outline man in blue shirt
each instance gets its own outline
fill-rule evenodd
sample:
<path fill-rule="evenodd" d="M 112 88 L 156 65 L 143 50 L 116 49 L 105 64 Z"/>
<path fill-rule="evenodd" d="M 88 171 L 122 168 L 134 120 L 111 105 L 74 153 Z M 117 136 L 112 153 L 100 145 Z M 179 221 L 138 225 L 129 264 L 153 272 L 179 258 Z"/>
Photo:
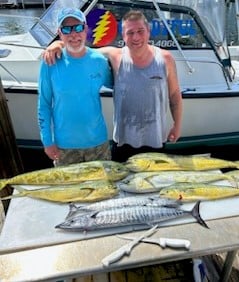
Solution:
<path fill-rule="evenodd" d="M 50 66 L 43 61 L 41 63 L 39 79 L 38 118 L 40 130 L 41 138 L 46 153 L 50 159 L 54 160 L 55 165 L 64 165 L 77 162 L 101 159 L 107 160 L 111 158 L 106 125 L 101 108 L 100 93 L 100 89 L 103 85 L 107 87 L 112 87 L 112 77 L 109 65 L 107 59 L 101 54 L 85 46 L 87 31 L 87 25 L 85 16 L 79 9 L 65 8 L 59 13 L 58 17 L 59 35 L 65 46 L 60 60 L 55 64 Z"/>

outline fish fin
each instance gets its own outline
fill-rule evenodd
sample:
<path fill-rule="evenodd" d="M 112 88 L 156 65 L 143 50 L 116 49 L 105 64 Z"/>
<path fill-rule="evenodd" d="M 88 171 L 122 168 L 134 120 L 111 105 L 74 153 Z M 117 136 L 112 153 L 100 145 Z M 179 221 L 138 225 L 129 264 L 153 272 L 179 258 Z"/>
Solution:
<path fill-rule="evenodd" d="M 234 163 L 237 169 L 239 169 L 239 160 L 235 161 L 234 162 Z"/>
<path fill-rule="evenodd" d="M 70 203 L 69 206 L 69 211 L 65 218 L 65 220 L 72 216 L 72 214 L 75 214 L 73 213 L 77 211 L 77 207 L 74 203 Z"/>
<path fill-rule="evenodd" d="M 94 211 L 91 213 L 90 217 L 95 218 L 100 211 L 96 211 L 98 210 Z"/>
<path fill-rule="evenodd" d="M 237 190 L 239 187 L 239 185 L 238 180 L 237 182 L 235 178 L 231 178 L 229 179 L 228 180 L 228 181 L 232 187 L 236 188 Z"/>
<path fill-rule="evenodd" d="M 201 217 L 199 212 L 199 208 L 201 201 L 197 201 L 191 212 L 192 216 L 196 219 L 198 223 L 205 227 L 209 229 L 208 225 L 205 222 Z"/>

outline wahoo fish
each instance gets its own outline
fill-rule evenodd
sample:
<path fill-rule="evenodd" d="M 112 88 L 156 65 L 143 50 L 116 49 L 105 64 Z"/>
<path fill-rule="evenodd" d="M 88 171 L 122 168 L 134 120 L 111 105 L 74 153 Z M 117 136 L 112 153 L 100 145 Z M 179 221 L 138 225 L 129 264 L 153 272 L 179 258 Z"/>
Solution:
<path fill-rule="evenodd" d="M 161 153 L 152 152 L 146 153 L 137 154 L 129 158 L 126 163 L 126 167 L 130 170 L 134 172 L 152 171 L 171 170 L 212 170 L 226 168 L 239 168 L 239 164 L 236 162 L 219 159 L 206 156 L 186 155 L 188 156 L 174 155 L 167 154 Z"/>
<path fill-rule="evenodd" d="M 78 206 L 74 204 L 70 204 L 70 210 L 67 216 L 65 217 L 68 219 L 73 216 L 76 216 L 77 212 L 78 213 L 93 211 L 99 211 L 111 208 L 120 208 L 132 206 L 157 206 L 174 207 L 178 207 L 182 204 L 180 203 L 182 202 L 173 200 L 162 198 L 157 195 L 152 195 L 154 196 L 139 196 L 135 197 L 131 196 L 119 198 L 117 198 L 105 200 L 95 203 L 84 205 L 80 205 Z"/>
<path fill-rule="evenodd" d="M 12 185 L 44 185 L 67 184 L 71 184 L 89 180 L 109 180 L 116 181 L 121 179 L 127 176 L 129 172 L 127 168 L 122 164 L 117 162 L 111 161 L 92 161 L 88 162 L 84 162 L 70 165 L 66 166 L 56 167 L 34 171 L 17 175 L 17 176 L 7 179 L 0 179 L 0 190 L 6 186 L 7 184 Z"/>
<path fill-rule="evenodd" d="M 87 231 L 110 228 L 117 227 L 137 225 L 139 228 L 144 229 L 148 228 L 148 226 L 171 220 L 178 218 L 183 218 L 188 216 L 192 216 L 203 226 L 208 228 L 207 224 L 204 221 L 199 214 L 199 210 L 200 200 L 195 205 L 191 211 L 186 211 L 178 208 L 166 207 L 158 206 L 160 207 L 152 206 L 132 206 L 115 208 L 111 208 L 100 211 L 96 211 L 84 213 L 76 214 L 76 216 L 72 216 L 56 226 L 54 228 L 64 229 L 72 231 Z"/>
<path fill-rule="evenodd" d="M 82 182 L 78 184 L 58 185 L 51 186 L 37 189 L 25 189 L 19 186 L 14 186 L 18 193 L 0 199 L 1 200 L 5 200 L 13 198 L 21 197 L 25 196 L 49 201 L 66 203 L 67 202 L 92 202 L 112 198 L 118 194 L 118 190 L 115 184 L 109 181 L 105 180 L 94 180 L 92 181 L 88 181 Z"/>
<path fill-rule="evenodd" d="M 202 184 L 198 183 L 192 184 L 187 183 L 183 184 L 179 183 L 181 184 L 173 185 L 169 186 L 161 189 L 159 193 L 160 197 L 165 197 L 171 199 L 186 201 L 207 200 L 212 200 L 226 198 L 235 196 L 239 196 L 239 189 L 231 187 L 232 186 L 216 185 Z"/>
<path fill-rule="evenodd" d="M 122 190 L 127 192 L 136 193 L 142 193 L 155 192 L 159 191 L 164 187 L 177 183 L 204 183 L 213 182 L 221 180 L 228 180 L 236 186 L 237 184 L 233 178 L 228 175 L 221 173 L 216 173 L 204 171 L 159 171 L 157 172 L 140 172 L 128 175 L 127 177 L 117 182 L 117 186 Z"/>

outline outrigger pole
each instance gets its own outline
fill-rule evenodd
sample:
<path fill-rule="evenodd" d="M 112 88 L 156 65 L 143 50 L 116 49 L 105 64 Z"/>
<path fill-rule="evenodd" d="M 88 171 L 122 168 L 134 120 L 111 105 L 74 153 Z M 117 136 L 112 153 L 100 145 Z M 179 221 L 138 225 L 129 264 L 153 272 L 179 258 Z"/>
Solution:
<path fill-rule="evenodd" d="M 189 69 L 189 73 L 191 74 L 195 71 L 194 69 L 189 62 L 185 56 L 183 51 L 172 31 L 167 22 L 167 21 L 164 16 L 156 1 L 157 0 L 152 0 L 153 3 L 156 9 L 158 16 L 163 22 L 169 33 L 176 45 L 180 53 L 184 59 Z"/>

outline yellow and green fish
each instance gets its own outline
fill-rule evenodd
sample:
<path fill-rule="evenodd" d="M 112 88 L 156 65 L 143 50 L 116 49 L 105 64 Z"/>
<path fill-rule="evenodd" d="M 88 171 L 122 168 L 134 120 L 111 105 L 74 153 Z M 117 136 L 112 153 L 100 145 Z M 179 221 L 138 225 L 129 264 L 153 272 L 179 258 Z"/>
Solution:
<path fill-rule="evenodd" d="M 173 170 L 200 170 L 198 171 L 207 170 L 212 170 L 226 168 L 234 168 L 239 169 L 239 164 L 236 162 L 205 156 L 187 155 L 186 156 L 165 154 L 163 153 L 149 152 L 151 153 L 143 153 L 135 155 L 129 158 L 126 163 L 126 167 L 130 170 L 134 172 L 152 171 Z"/>
<path fill-rule="evenodd" d="M 136 193 L 147 193 L 160 191 L 164 187 L 174 184 L 179 183 L 207 183 L 214 182 L 222 180 L 226 180 L 230 182 L 231 185 L 237 187 L 237 183 L 230 175 L 226 175 L 222 173 L 213 172 L 209 171 L 162 171 L 154 172 L 148 171 L 150 172 L 143 172 L 133 173 L 129 175 L 125 178 L 117 182 L 117 186 L 122 190 L 127 192 Z"/>
<path fill-rule="evenodd" d="M 217 185 L 198 183 L 191 184 L 187 183 L 184 184 L 180 183 L 181 184 L 173 185 L 169 186 L 161 189 L 159 193 L 160 197 L 165 197 L 171 199 L 175 199 L 185 201 L 210 200 L 221 199 L 230 197 L 239 196 L 239 189 L 231 187 L 232 186 Z"/>
<path fill-rule="evenodd" d="M 107 180 L 116 181 L 122 179 L 128 175 L 129 171 L 123 164 L 117 162 L 111 161 L 92 161 L 88 162 L 84 162 L 70 165 L 66 166 L 56 167 L 33 171 L 32 172 L 24 173 L 8 179 L 0 179 L 0 190 L 6 186 L 7 184 L 12 185 L 42 185 L 69 184 L 78 183 L 83 181 L 94 180 Z"/>
<path fill-rule="evenodd" d="M 49 201 L 66 203 L 67 202 L 93 202 L 112 198 L 118 194 L 118 190 L 115 184 L 110 181 L 106 180 L 93 180 L 91 181 L 85 181 L 77 184 L 59 185 L 50 186 L 36 189 L 25 189 L 21 186 L 17 186 L 13 187 L 19 192 L 17 193 L 0 199 L 1 200 L 5 200 L 13 198 L 26 196 L 28 197 L 40 199 Z"/>

